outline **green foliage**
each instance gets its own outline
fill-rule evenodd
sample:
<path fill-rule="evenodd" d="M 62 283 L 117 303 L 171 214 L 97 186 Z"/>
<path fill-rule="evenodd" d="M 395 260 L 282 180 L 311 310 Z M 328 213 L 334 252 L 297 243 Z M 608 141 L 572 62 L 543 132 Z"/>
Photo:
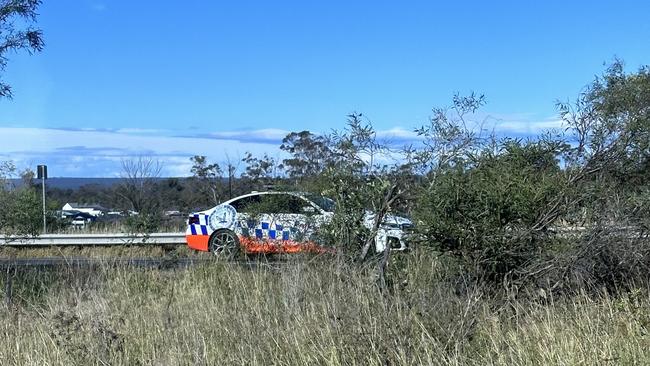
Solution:
<path fill-rule="evenodd" d="M 222 171 L 219 165 L 215 163 L 209 165 L 205 156 L 196 155 L 190 158 L 193 164 L 191 169 L 191 173 L 198 178 L 202 178 L 213 179 L 221 176 Z"/>
<path fill-rule="evenodd" d="M 466 164 L 461 164 L 439 171 L 419 196 L 414 214 L 417 229 L 423 241 L 437 250 L 450 253 L 467 261 L 471 268 L 475 266 L 486 276 L 492 278 L 502 276 L 539 256 L 544 248 L 543 237 L 549 223 L 542 221 L 566 185 L 566 178 L 558 165 L 558 156 L 563 145 L 557 142 L 541 141 L 523 143 L 517 140 L 507 139 L 497 143 L 497 151 L 485 150 Z"/>
<path fill-rule="evenodd" d="M 319 176 L 324 170 L 330 162 L 331 156 L 331 152 L 326 140 L 323 136 L 319 136 L 307 131 L 292 132 L 283 139 L 280 149 L 292 155 L 291 158 L 283 159 L 283 165 L 287 172 L 289 177 L 301 179 L 311 178 Z"/>
<path fill-rule="evenodd" d="M 2 161 L 0 164 L 0 234 L 19 235 L 36 235 L 42 231 L 42 215 L 43 211 L 41 198 L 37 191 L 26 181 L 22 187 L 18 188 L 9 183 L 8 179 L 15 175 L 16 169 L 12 161 Z"/>
<path fill-rule="evenodd" d="M 224 188 L 221 181 L 223 172 L 219 164 L 215 163 L 209 164 L 205 156 L 196 155 L 190 159 L 193 164 L 191 170 L 194 186 L 194 192 L 197 196 L 196 202 L 205 202 L 207 198 L 210 198 L 209 203 L 215 205 L 219 203 L 222 199 Z"/>
<path fill-rule="evenodd" d="M 484 96 L 473 93 L 467 96 L 454 95 L 452 106 L 446 107 L 434 108 L 428 123 L 414 130 L 422 139 L 422 146 L 407 153 L 409 159 L 408 164 L 419 173 L 427 175 L 435 174 L 438 170 L 454 166 L 459 164 L 465 166 L 472 161 L 472 156 L 481 150 L 482 134 L 483 123 L 469 119 L 485 102 Z"/>
<path fill-rule="evenodd" d="M 242 160 L 246 165 L 244 172 L 241 177 L 251 183 L 251 188 L 256 189 L 263 189 L 267 186 L 272 184 L 278 173 L 283 167 L 280 165 L 278 166 L 275 159 L 265 154 L 260 158 L 253 156 L 250 152 L 246 152 L 245 156 Z"/>
<path fill-rule="evenodd" d="M 336 131 L 328 138 L 332 164 L 327 167 L 322 176 L 322 193 L 336 201 L 336 209 L 333 217 L 323 231 L 326 239 L 342 251 L 353 257 L 365 258 L 372 239 L 376 233 L 364 225 L 364 220 L 367 210 L 376 214 L 375 226 L 379 225 L 384 215 L 400 205 L 404 198 L 403 194 L 408 175 L 393 174 L 401 169 L 399 165 L 383 166 L 378 162 L 388 151 L 388 147 L 378 141 L 375 130 L 369 122 L 364 121 L 361 114 L 354 113 L 348 116 L 347 128 L 342 131 Z"/>
<path fill-rule="evenodd" d="M 8 62 L 7 53 L 16 52 L 20 50 L 25 50 L 30 53 L 42 51 L 44 45 L 41 30 L 35 29 L 30 25 L 35 22 L 37 14 L 37 9 L 41 2 L 40 0 L 18 0 L 6 1 L 0 1 L 0 74 L 5 70 Z M 0 97 L 5 97 L 12 98 L 11 87 L 0 80 Z"/>
<path fill-rule="evenodd" d="M 331 221 L 326 224 L 322 229 L 323 240 L 330 243 L 335 246 L 340 250 L 352 256 L 360 249 L 368 235 L 368 229 L 363 226 L 364 215 L 369 203 L 368 198 L 370 191 L 361 178 L 357 176 L 346 174 L 342 171 L 335 169 L 328 169 L 324 175 L 324 181 L 328 183 L 323 192 L 324 195 L 334 200 L 336 204 L 336 209 Z"/>
<path fill-rule="evenodd" d="M 624 73 L 623 62 L 616 60 L 607 70 L 590 85 L 573 106 L 566 104 L 558 104 L 562 115 L 573 134 L 578 144 L 570 162 L 591 173 L 587 185 L 594 194 L 581 198 L 588 215 L 610 223 L 621 218 L 611 218 L 616 213 L 604 209 L 603 202 L 613 197 L 620 203 L 619 208 L 626 212 L 624 217 L 640 224 L 646 222 L 643 212 L 650 210 L 646 203 L 647 192 L 650 187 L 650 110 L 647 105 L 650 98 L 650 69 L 646 66 L 631 74 Z"/>
<path fill-rule="evenodd" d="M 646 66 L 634 74 L 626 74 L 618 60 L 587 88 L 574 105 L 558 104 L 567 129 L 564 135 L 543 135 L 526 142 L 481 136 L 481 124 L 470 121 L 483 99 L 479 97 L 455 97 L 452 108 L 436 109 L 429 124 L 416 131 L 424 138 L 423 149 L 413 152 L 413 165 L 429 178 L 417 197 L 414 213 L 420 241 L 459 259 L 469 271 L 499 283 L 504 279 L 537 278 L 554 273 L 555 286 L 573 276 L 614 287 L 627 275 L 639 275 L 637 268 L 644 268 L 649 261 L 647 237 L 650 183 L 650 113 L 647 102 L 650 95 L 650 74 Z M 584 235 L 570 233 L 573 240 L 567 241 L 556 232 L 566 224 L 585 227 Z"/>
<path fill-rule="evenodd" d="M 247 164 L 244 176 L 253 179 L 267 179 L 273 177 L 276 170 L 276 163 L 274 159 L 266 154 L 261 158 L 254 157 L 250 152 L 247 152 L 245 157 L 241 160 Z"/>
<path fill-rule="evenodd" d="M 617 60 L 581 94 L 574 105 L 567 103 L 558 103 L 558 108 L 577 145 L 570 163 L 588 165 L 590 169 L 605 171 L 635 179 L 647 177 L 648 157 L 650 153 L 650 111 L 648 111 L 648 100 L 650 100 L 650 69 L 643 67 L 635 74 L 625 74 L 622 62 Z"/>
<path fill-rule="evenodd" d="M 10 190 L 0 190 L 0 231 L 6 234 L 25 235 L 36 235 L 42 231 L 42 204 L 40 195 L 34 190 L 30 188 L 24 187 Z"/>
<path fill-rule="evenodd" d="M 160 227 L 162 223 L 162 217 L 161 213 L 157 212 L 147 212 L 146 211 L 135 215 L 127 217 L 125 222 L 126 230 L 130 233 L 155 233 Z"/>
<path fill-rule="evenodd" d="M 341 171 L 346 174 L 364 176 L 375 172 L 381 167 L 377 160 L 387 151 L 387 147 L 378 140 L 376 132 L 370 122 L 364 119 L 363 114 L 354 112 L 346 117 L 348 117 L 346 129 L 339 131 L 335 131 L 328 137 L 333 168 Z"/>
<path fill-rule="evenodd" d="M 2 185 L 1 184 L 0 188 L 6 188 L 7 184 L 8 184 L 7 179 L 11 177 L 15 172 L 16 168 L 13 162 L 11 161 L 0 161 L 0 182 Z"/>

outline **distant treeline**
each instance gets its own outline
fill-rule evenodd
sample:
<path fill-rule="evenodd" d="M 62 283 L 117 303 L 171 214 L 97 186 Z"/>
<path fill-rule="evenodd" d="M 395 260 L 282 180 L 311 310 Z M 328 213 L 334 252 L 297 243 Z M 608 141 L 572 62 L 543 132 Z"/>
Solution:
<path fill-rule="evenodd" d="M 49 188 L 55 188 L 67 190 L 68 189 L 76 190 L 83 186 L 95 185 L 100 187 L 109 188 L 122 183 L 125 179 L 116 177 L 112 178 L 94 177 L 51 177 L 46 180 L 46 186 Z M 18 178 L 12 178 L 7 181 L 14 186 L 21 186 L 24 182 Z M 156 178 L 156 180 L 162 181 L 169 178 L 164 178 Z M 32 183 L 36 183 L 40 184 L 40 180 L 37 180 Z M 178 179 L 185 179 L 181 177 Z"/>
<path fill-rule="evenodd" d="M 55 178 L 46 180 L 47 194 L 47 199 L 60 209 L 65 203 L 72 202 L 83 204 L 97 204 L 113 210 L 124 211 L 133 209 L 131 202 L 119 194 L 120 189 L 129 180 L 121 178 Z M 197 185 L 196 179 L 192 177 L 181 177 L 179 178 L 154 178 L 153 180 L 150 200 L 160 201 L 159 206 L 161 210 L 179 210 L 183 212 L 198 209 L 205 209 L 213 204 L 211 197 L 203 195 Z M 234 177 L 234 193 L 239 194 L 243 193 L 242 180 Z M 35 188 L 40 188 L 40 181 L 34 179 L 32 183 Z M 227 179 L 220 179 L 220 184 L 225 187 Z"/>

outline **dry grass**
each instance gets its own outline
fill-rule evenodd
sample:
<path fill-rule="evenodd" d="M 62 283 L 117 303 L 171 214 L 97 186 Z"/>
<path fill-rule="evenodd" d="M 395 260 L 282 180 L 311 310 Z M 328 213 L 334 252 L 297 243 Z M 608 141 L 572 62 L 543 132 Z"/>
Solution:
<path fill-rule="evenodd" d="M 189 249 L 186 245 L 169 245 L 165 246 L 153 245 L 132 246 L 124 245 L 116 245 L 114 246 L 82 246 L 40 247 L 4 247 L 0 246 L 0 258 L 29 258 L 52 257 L 76 257 L 99 258 L 112 258 L 157 257 L 165 257 L 174 258 L 204 256 L 204 253 Z"/>
<path fill-rule="evenodd" d="M 50 233 L 73 234 L 93 234 L 116 233 L 128 233 L 132 231 L 123 219 L 119 221 L 109 222 L 102 222 L 90 223 L 83 227 L 68 226 L 59 228 L 50 228 Z M 156 230 L 158 232 L 184 232 L 187 226 L 187 219 L 183 217 L 164 220 Z"/>
<path fill-rule="evenodd" d="M 497 300 L 479 289 L 461 285 L 450 285 L 444 281 L 440 262 L 426 255 L 413 255 L 402 259 L 406 263 L 394 263 L 395 280 L 389 293 L 382 293 L 376 288 L 372 269 L 360 269 L 333 259 L 293 257 L 278 270 L 263 265 L 253 270 L 232 264 L 216 262 L 183 270 L 162 270 L 108 267 L 96 269 L 22 270 L 14 276 L 14 304 L 0 306 L 0 364 L 5 365 L 196 365 L 270 365 L 353 365 L 470 364 L 534 365 L 549 364 L 650 364 L 650 341 L 646 332 L 650 322 L 650 299 L 645 288 L 617 297 L 581 294 L 559 300 Z"/>

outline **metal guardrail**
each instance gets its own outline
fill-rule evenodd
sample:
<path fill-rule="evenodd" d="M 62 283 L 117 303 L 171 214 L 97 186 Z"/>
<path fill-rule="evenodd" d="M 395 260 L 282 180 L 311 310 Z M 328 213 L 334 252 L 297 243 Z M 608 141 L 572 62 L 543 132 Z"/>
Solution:
<path fill-rule="evenodd" d="M 118 233 L 116 234 L 49 234 L 37 236 L 0 236 L 0 246 L 22 247 L 33 246 L 101 246 L 124 245 L 182 245 L 186 243 L 184 233 L 163 233 L 141 234 L 130 234 Z"/>
<path fill-rule="evenodd" d="M 0 235 L 0 247 L 4 246 L 15 247 L 78 246 L 106 246 L 129 245 L 182 245 L 186 244 L 185 233 L 176 232 L 174 233 L 129 234 L 121 233 L 99 234 L 49 234 L 37 236 L 6 236 Z M 576 235 L 586 231 L 585 227 L 562 227 L 550 229 L 551 231 L 561 235 Z M 639 233 L 626 227 L 613 228 L 616 233 L 624 233 L 631 237 Z"/>

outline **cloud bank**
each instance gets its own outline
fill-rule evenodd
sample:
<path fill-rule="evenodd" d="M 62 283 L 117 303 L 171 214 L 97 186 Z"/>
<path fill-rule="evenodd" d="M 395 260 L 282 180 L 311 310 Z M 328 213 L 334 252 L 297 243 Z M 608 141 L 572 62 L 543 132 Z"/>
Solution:
<path fill-rule="evenodd" d="M 115 177 L 120 175 L 122 160 L 140 156 L 151 156 L 164 162 L 163 176 L 186 176 L 190 174 L 191 163 L 189 159 L 195 155 L 205 155 L 212 161 L 221 163 L 227 160 L 239 160 L 247 150 L 255 154 L 268 154 L 276 157 L 280 152 L 275 144 L 207 136 L 203 137 L 175 136 L 169 132 L 133 130 L 79 129 L 17 128 L 0 127 L 0 160 L 13 160 L 20 168 L 33 168 L 38 164 L 48 164 L 50 175 L 65 177 Z"/>
<path fill-rule="evenodd" d="M 122 160 L 142 156 L 149 156 L 159 159 L 164 165 L 162 176 L 189 176 L 191 167 L 190 156 L 205 155 L 211 161 L 221 163 L 232 162 L 236 164 L 248 152 L 258 155 L 266 154 L 281 161 L 286 155 L 279 148 L 282 140 L 290 131 L 274 128 L 254 130 L 220 131 L 191 135 L 176 131 L 131 128 L 125 129 L 97 128 L 48 128 L 0 127 L 0 160 L 11 160 L 21 169 L 34 169 L 37 164 L 47 164 L 51 177 L 120 177 Z M 561 121 L 550 119 L 538 121 L 530 121 L 499 118 L 486 119 L 483 129 L 495 131 L 498 135 L 522 137 L 536 135 L 547 129 L 562 129 Z M 422 139 L 411 129 L 396 127 L 377 131 L 377 139 L 395 148 L 418 144 Z"/>

